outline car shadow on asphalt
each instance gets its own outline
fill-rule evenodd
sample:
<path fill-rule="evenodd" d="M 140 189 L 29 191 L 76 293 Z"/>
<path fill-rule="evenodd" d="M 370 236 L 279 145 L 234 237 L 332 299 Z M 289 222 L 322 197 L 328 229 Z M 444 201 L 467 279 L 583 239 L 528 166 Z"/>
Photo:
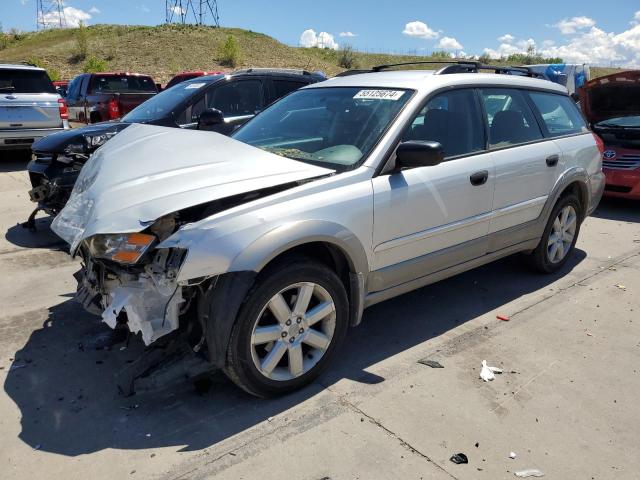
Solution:
<path fill-rule="evenodd" d="M 363 384 L 381 383 L 387 379 L 366 371 L 370 366 L 418 345 L 423 345 L 427 354 L 429 347 L 425 342 L 531 292 L 547 288 L 549 284 L 570 273 L 587 255 L 578 249 L 562 271 L 553 275 L 532 274 L 523 266 L 520 258 L 513 256 L 374 306 L 367 310 L 362 324 L 349 332 L 343 352 L 330 370 L 317 382 L 299 392 L 277 399 L 265 400 L 252 397 L 237 388 L 221 374 L 213 375 L 211 389 L 199 392 L 190 382 L 171 385 L 160 391 L 142 392 L 127 398 L 117 395 L 113 374 L 139 355 L 143 348 L 140 340 L 132 339 L 126 349 L 123 344 L 107 349 L 103 346 L 112 331 L 96 318 L 86 313 L 72 299 L 42 312 L 42 327 L 33 331 L 24 346 L 16 352 L 4 385 L 5 391 L 20 410 L 21 424 L 20 439 L 33 448 L 71 457 L 108 449 L 145 449 L 163 447 L 175 447 L 182 451 L 193 451 L 213 446 L 311 398 L 344 377 Z"/>
<path fill-rule="evenodd" d="M 631 222 L 640 223 L 640 201 L 611 197 L 603 197 L 598 207 L 591 216 L 598 218 L 617 221 Z"/>
<path fill-rule="evenodd" d="M 48 216 L 36 219 L 35 226 L 36 230 L 32 231 L 25 227 L 22 223 L 18 223 L 12 227 L 8 228 L 5 234 L 5 239 L 10 243 L 18 247 L 29 248 L 48 248 L 54 250 L 68 251 L 68 244 L 54 233 L 50 227 L 53 218 Z M 27 218 L 23 218 L 23 222 L 27 220 Z"/>
<path fill-rule="evenodd" d="M 29 161 L 31 157 L 31 150 L 9 150 L 7 151 L 0 151 L 0 173 L 22 171 L 26 170 Z"/>

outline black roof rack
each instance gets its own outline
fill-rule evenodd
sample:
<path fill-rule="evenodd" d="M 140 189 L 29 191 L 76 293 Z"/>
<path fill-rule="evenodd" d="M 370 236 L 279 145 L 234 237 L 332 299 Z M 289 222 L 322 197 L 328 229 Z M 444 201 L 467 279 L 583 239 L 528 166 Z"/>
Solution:
<path fill-rule="evenodd" d="M 396 67 L 414 65 L 446 65 L 434 73 L 438 75 L 460 73 L 477 73 L 482 70 L 492 71 L 497 74 L 520 75 L 535 78 L 544 78 L 542 75 L 527 67 L 517 66 L 499 66 L 485 65 L 479 62 L 471 60 L 451 60 L 449 61 L 444 60 L 440 61 L 425 61 L 407 62 L 375 66 L 368 70 L 348 70 L 336 75 L 340 77 L 355 75 L 365 73 L 381 72 Z"/>

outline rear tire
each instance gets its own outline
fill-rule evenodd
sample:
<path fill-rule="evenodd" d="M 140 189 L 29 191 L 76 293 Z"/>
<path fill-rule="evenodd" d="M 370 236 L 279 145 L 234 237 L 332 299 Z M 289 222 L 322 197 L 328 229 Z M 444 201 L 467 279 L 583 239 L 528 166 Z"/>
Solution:
<path fill-rule="evenodd" d="M 271 397 L 289 393 L 309 384 L 330 364 L 345 338 L 348 327 L 348 301 L 346 291 L 339 277 L 324 265 L 312 260 L 298 257 L 278 264 L 261 274 L 247 296 L 232 330 L 224 371 L 231 380 L 248 393 L 261 397 Z"/>
<path fill-rule="evenodd" d="M 528 257 L 529 264 L 536 271 L 548 274 L 553 273 L 561 269 L 573 254 L 580 229 L 582 211 L 579 199 L 573 193 L 560 198 L 554 207 L 551 213 L 540 242 L 536 248 Z"/>

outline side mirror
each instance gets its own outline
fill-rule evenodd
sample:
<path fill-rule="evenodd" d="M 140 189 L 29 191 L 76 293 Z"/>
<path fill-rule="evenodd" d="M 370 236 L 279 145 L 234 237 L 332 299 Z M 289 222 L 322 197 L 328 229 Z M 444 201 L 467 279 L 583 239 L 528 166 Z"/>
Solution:
<path fill-rule="evenodd" d="M 219 109 L 209 108 L 201 113 L 198 119 L 198 130 L 206 130 L 211 129 L 216 126 L 224 123 L 224 118 L 223 114 Z"/>
<path fill-rule="evenodd" d="M 444 157 L 444 151 L 440 142 L 428 141 L 422 141 L 412 140 L 401 143 L 396 150 L 396 171 L 418 167 L 433 166 L 437 165 L 443 161 Z"/>

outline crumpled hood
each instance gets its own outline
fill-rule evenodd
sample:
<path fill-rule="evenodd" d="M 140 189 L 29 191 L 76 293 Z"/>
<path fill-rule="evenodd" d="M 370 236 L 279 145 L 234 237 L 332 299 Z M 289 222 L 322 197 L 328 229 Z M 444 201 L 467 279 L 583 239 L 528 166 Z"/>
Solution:
<path fill-rule="evenodd" d="M 165 215 L 188 207 L 239 194 L 329 174 L 334 171 L 275 155 L 216 133 L 134 124 L 113 138 L 96 152 L 85 165 L 77 181 L 68 203 L 53 222 L 52 229 L 71 245 L 72 255 L 82 239 L 101 233 L 121 233 L 141 231 L 151 222 Z"/>
<path fill-rule="evenodd" d="M 130 123 L 118 122 L 103 122 L 83 127 L 60 131 L 41 138 L 32 144 L 32 150 L 35 151 L 60 153 L 64 152 L 66 147 L 73 143 L 77 143 L 84 144 L 84 135 L 99 135 L 109 133 L 116 133 L 130 126 Z"/>

